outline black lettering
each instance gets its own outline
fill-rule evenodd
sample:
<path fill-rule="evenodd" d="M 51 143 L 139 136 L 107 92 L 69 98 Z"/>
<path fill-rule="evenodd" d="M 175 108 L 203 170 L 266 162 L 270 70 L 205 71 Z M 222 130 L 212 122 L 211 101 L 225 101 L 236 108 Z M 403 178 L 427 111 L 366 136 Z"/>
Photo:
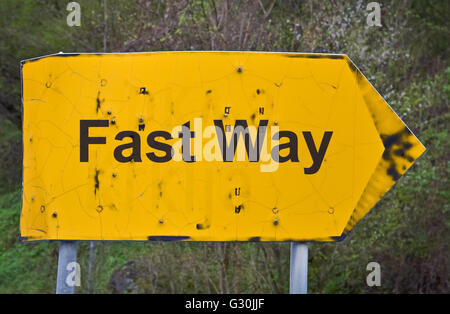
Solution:
<path fill-rule="evenodd" d="M 268 120 L 260 120 L 258 127 L 258 130 L 256 140 L 254 144 L 250 141 L 250 136 L 248 128 L 247 120 L 236 120 L 229 146 L 225 136 L 224 128 L 222 120 L 214 120 L 217 136 L 222 153 L 224 162 L 232 162 L 234 158 L 236 152 L 238 140 L 241 134 L 243 134 L 245 145 L 246 151 L 250 162 L 255 162 L 259 161 L 261 150 L 268 124 Z"/>
<path fill-rule="evenodd" d="M 147 142 L 149 146 L 160 151 L 165 152 L 165 156 L 158 156 L 154 153 L 153 152 L 149 153 L 146 154 L 149 159 L 149 160 L 160 163 L 165 162 L 167 162 L 171 160 L 173 155 L 173 150 L 171 145 L 164 143 L 156 141 L 155 138 L 160 137 L 164 138 L 166 140 L 172 139 L 172 137 L 170 133 L 165 131 L 155 131 L 151 133 L 150 133 L 148 137 L 147 138 Z"/>
<path fill-rule="evenodd" d="M 195 156 L 191 156 L 191 138 L 195 138 L 195 132 L 191 131 L 190 130 L 190 121 L 189 121 L 182 126 L 182 132 L 179 132 L 178 136 L 180 137 L 178 138 L 182 138 L 182 148 L 181 146 L 182 152 L 182 159 L 186 162 L 195 162 Z"/>
<path fill-rule="evenodd" d="M 106 144 L 106 137 L 89 137 L 89 127 L 109 127 L 109 120 L 80 120 L 80 162 L 89 162 L 89 152 L 88 148 L 89 144 Z"/>
<path fill-rule="evenodd" d="M 299 162 L 298 155 L 298 140 L 297 136 L 294 132 L 288 131 L 280 131 L 274 135 L 272 139 L 276 139 L 276 138 L 280 139 L 283 137 L 287 137 L 290 141 L 286 143 L 281 144 L 273 148 L 271 152 L 271 155 L 274 161 L 281 163 L 283 163 L 289 160 L 293 162 Z M 289 154 L 286 156 L 281 156 L 280 151 L 289 147 Z"/>
<path fill-rule="evenodd" d="M 132 142 L 125 144 L 120 145 L 115 148 L 114 152 L 114 156 L 117 161 L 122 163 L 131 162 L 129 161 L 141 162 L 141 145 L 140 138 L 139 134 L 133 131 L 122 131 L 117 134 L 115 138 L 117 140 L 122 140 L 126 137 L 130 137 L 132 140 Z M 128 156 L 123 156 L 123 151 L 132 147 L 132 153 Z"/>
<path fill-rule="evenodd" d="M 302 132 L 310 153 L 311 157 L 313 161 L 313 165 L 308 168 L 304 168 L 304 174 L 313 174 L 317 172 L 320 168 L 322 163 L 330 141 L 333 133 L 332 131 L 325 131 L 320 146 L 319 151 L 317 151 L 311 132 Z"/>

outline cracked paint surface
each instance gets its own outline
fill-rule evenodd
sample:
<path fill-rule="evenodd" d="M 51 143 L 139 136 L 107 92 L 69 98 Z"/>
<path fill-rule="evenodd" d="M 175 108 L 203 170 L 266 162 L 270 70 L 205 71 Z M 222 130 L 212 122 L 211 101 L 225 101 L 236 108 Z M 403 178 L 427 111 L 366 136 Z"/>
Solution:
<path fill-rule="evenodd" d="M 20 224 L 21 240 L 28 241 L 51 239 L 78 240 L 219 241 L 341 241 L 407 170 L 425 149 L 346 55 L 242 52 L 162 52 L 158 53 L 95 54 L 59 54 L 22 62 L 24 159 L 22 210 Z M 203 126 L 212 125 L 215 119 L 223 120 L 223 125 L 234 125 L 236 119 L 245 119 L 251 125 L 258 126 L 261 119 L 269 120 L 269 125 L 301 134 L 304 130 L 319 138 L 326 130 L 334 132 L 320 170 L 307 176 L 302 169 L 311 166 L 312 161 L 305 143 L 298 140 L 298 162 L 280 163 L 276 172 L 260 172 L 260 162 L 232 162 L 210 161 L 153 163 L 144 157 L 151 149 L 145 144 L 148 132 L 159 130 L 171 131 L 173 127 L 181 125 L 202 117 Z M 141 134 L 142 162 L 119 163 L 114 158 L 114 149 L 119 143 L 114 139 L 117 132 L 131 130 Z M 109 120 L 109 127 L 89 129 L 89 136 L 106 137 L 106 145 L 89 145 L 89 162 L 80 162 L 80 120 Z"/>

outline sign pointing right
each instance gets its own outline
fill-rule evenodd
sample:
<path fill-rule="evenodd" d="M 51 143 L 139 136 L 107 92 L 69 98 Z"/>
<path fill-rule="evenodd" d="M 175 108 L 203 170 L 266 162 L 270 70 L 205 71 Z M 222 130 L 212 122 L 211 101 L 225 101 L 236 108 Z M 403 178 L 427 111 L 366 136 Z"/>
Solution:
<path fill-rule="evenodd" d="M 345 228 L 343 235 L 345 236 L 353 227 L 382 197 L 422 154 L 426 149 L 391 108 L 348 57 L 346 56 L 350 68 L 356 77 L 361 94 L 372 117 L 375 126 L 384 145 L 384 150 L 373 174 L 370 178 Z"/>
<path fill-rule="evenodd" d="M 28 60 L 22 63 L 24 160 L 21 235 L 24 241 L 49 239 L 64 240 L 236 241 L 337 241 L 343 239 L 355 225 L 426 150 L 346 55 L 326 54 L 244 52 L 157 52 L 152 53 L 60 54 Z"/>

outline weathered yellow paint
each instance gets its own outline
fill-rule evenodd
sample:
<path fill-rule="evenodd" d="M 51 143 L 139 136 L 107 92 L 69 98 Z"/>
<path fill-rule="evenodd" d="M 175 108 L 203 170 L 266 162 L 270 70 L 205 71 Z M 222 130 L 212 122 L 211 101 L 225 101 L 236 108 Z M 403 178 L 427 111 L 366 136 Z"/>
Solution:
<path fill-rule="evenodd" d="M 20 231 L 23 241 L 50 239 L 113 240 L 272 241 L 303 240 L 329 241 L 342 239 L 426 149 L 422 145 L 345 55 L 242 52 L 161 52 L 151 53 L 55 55 L 22 62 L 23 104 L 23 193 Z M 159 130 L 171 132 L 173 128 L 190 121 L 192 131 L 195 118 L 201 118 L 203 124 L 195 133 L 201 133 L 216 120 L 222 120 L 224 125 L 232 125 L 239 119 L 257 127 L 261 119 L 269 120 L 269 126 L 297 133 L 299 162 L 279 163 L 277 171 L 261 172 L 261 166 L 269 162 L 207 160 L 210 156 L 194 162 L 174 161 L 159 163 L 150 161 L 145 154 L 156 151 L 147 145 L 147 134 Z M 117 132 L 128 130 L 140 133 L 142 162 L 119 163 L 114 157 L 114 148 L 129 141 L 115 141 Z M 301 133 L 310 131 L 318 148 L 325 130 L 333 132 L 323 163 L 317 173 L 306 175 L 303 169 L 311 166 L 312 159 Z M 80 162 L 80 120 L 108 120 L 109 127 L 89 128 L 89 137 L 106 137 L 106 144 L 89 145 L 89 162 Z M 214 136 L 203 140 L 200 152 L 205 148 Z M 173 145 L 180 139 L 170 139 L 163 142 Z M 270 147 L 261 153 L 270 157 Z M 229 114 L 224 114 L 225 107 L 231 107 Z"/>

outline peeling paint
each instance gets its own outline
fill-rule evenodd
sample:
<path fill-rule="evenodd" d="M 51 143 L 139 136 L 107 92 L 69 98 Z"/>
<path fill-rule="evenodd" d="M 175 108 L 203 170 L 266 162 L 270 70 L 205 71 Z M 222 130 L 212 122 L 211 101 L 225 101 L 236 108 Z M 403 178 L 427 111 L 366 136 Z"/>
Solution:
<path fill-rule="evenodd" d="M 95 169 L 94 182 L 94 193 L 96 196 L 98 189 L 99 191 L 100 185 L 99 177 L 100 171 L 97 169 Z"/>
<path fill-rule="evenodd" d="M 97 95 L 96 102 L 96 112 L 98 113 L 101 108 L 102 101 L 100 99 L 100 90 Z"/>

